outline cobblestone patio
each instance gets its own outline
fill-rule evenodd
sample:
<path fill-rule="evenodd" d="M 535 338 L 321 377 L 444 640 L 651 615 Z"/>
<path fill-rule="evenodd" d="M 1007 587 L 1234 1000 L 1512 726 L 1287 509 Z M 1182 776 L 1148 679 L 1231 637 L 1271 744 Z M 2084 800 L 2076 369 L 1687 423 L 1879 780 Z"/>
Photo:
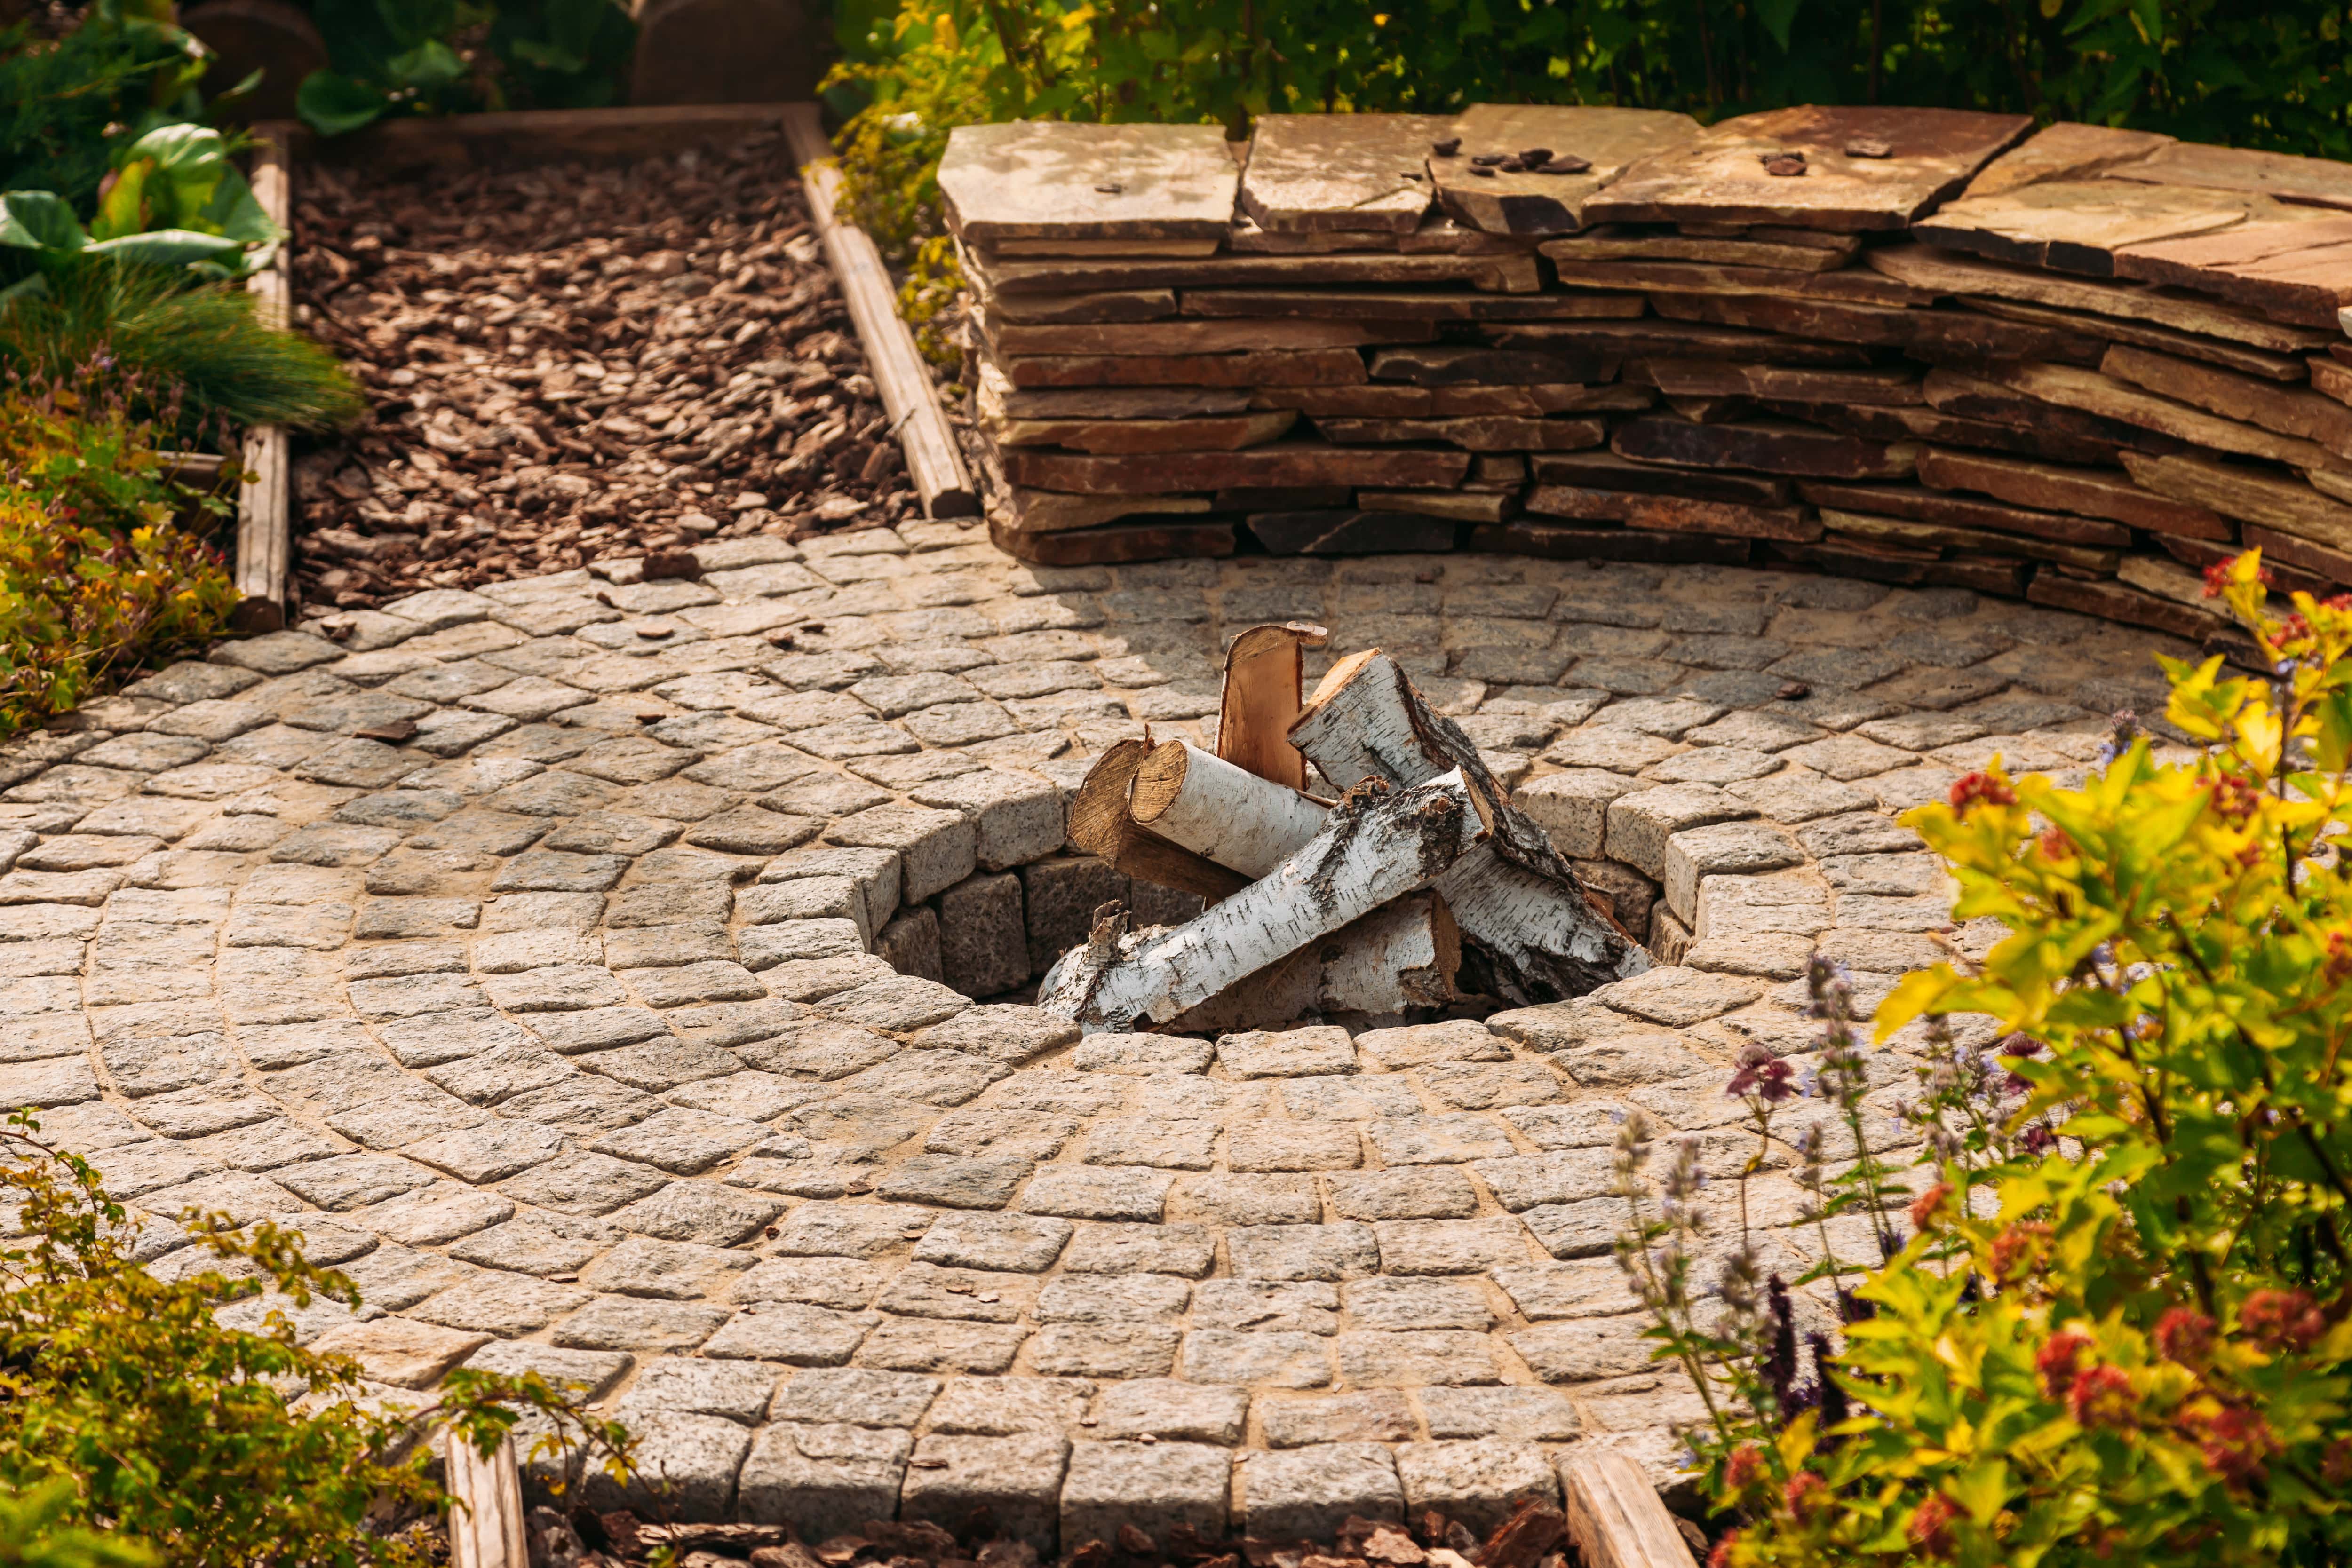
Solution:
<path fill-rule="evenodd" d="M 1998 749 L 2016 767 L 2079 769 L 2118 706 L 2161 711 L 2145 633 L 1969 595 L 1749 570 L 1621 569 L 1493 557 L 1205 561 L 1061 571 L 1018 567 L 955 525 L 923 523 L 791 545 L 757 538 L 707 548 L 704 580 L 614 585 L 579 574 L 418 596 L 178 664 L 2 753 L 0 1099 L 27 1103 L 142 1209 L 293 1218 L 369 1304 L 298 1313 L 304 1335 L 357 1355 L 390 1390 L 424 1390 L 459 1363 L 582 1378 L 637 1428 L 690 1516 L 793 1521 L 813 1537 L 893 1513 L 961 1525 L 976 1505 L 1044 1548 L 1136 1524 L 1292 1536 L 1429 1506 L 1482 1528 L 1517 1496 L 1551 1493 L 1563 1445 L 1620 1444 L 1663 1475 L 1688 1397 L 1654 1372 L 1608 1248 L 1622 1210 L 1606 1194 L 1614 1113 L 1639 1104 L 1728 1175 L 1748 1155 L 1721 1082 L 1742 1044 L 1808 1051 L 1799 975 L 1816 944 L 1850 967 L 1864 1006 L 1937 953 L 1948 906 L 1933 863 L 1891 819 Z M 1651 946 L 1662 967 L 1583 1000 L 1420 1028 L 1192 1039 L 1076 1035 L 1014 998 L 1126 883 L 1064 849 L 1063 802 L 1097 750 L 1141 728 L 1212 741 L 1222 642 L 1243 625 L 1297 617 L 1397 654 Z M 160 1271 L 206 1262 L 159 1218 L 142 1245 Z M 1794 1187 L 1767 1176 L 1750 1201 L 1785 1226 Z M 1775 1263 L 1799 1268 L 1809 1239 L 1783 1229 Z M 1882 1097 L 1906 1092 L 1908 1064 L 1888 1058 Z"/>

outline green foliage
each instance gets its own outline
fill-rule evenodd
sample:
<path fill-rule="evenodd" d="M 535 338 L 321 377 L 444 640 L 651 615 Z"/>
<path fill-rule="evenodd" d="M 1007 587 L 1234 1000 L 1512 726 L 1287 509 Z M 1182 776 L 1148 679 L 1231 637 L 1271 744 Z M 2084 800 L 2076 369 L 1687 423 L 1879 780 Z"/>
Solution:
<path fill-rule="evenodd" d="M 236 596 L 218 555 L 204 538 L 227 511 L 226 503 L 170 482 L 154 452 L 154 430 L 106 407 L 86 411 L 82 397 L 67 390 L 37 401 L 17 391 L 0 399 L 0 735 L 16 731 L 68 710 L 128 667 L 201 643 L 224 630 Z M 0 1292 L 0 1330 L 5 1330 L 5 1297 Z M 182 526 L 182 513 L 194 514 L 195 526 Z"/>
<path fill-rule="evenodd" d="M 68 1481 L 55 1479 L 21 1495 L 0 1495 L 0 1564 L 9 1568 L 153 1568 L 156 1553 L 143 1542 L 62 1522 L 74 1504 L 74 1489 Z"/>
<path fill-rule="evenodd" d="M 48 1538 L 36 1560 L 60 1567 L 129 1568 L 141 1558 L 95 1549 L 74 1527 L 98 1527 L 152 1542 L 173 1563 L 233 1565 L 299 1562 L 325 1567 L 414 1560 L 414 1553 L 368 1528 L 387 1504 L 428 1511 L 445 1504 L 419 1436 L 444 1421 L 488 1453 L 526 1411 L 552 1418 L 558 1444 L 626 1474 L 628 1437 L 618 1426 L 583 1416 L 577 1402 L 533 1375 L 519 1379 L 461 1372 L 448 1378 L 437 1406 L 420 1415 L 366 1403 L 355 1364 L 300 1348 L 285 1316 L 273 1309 L 259 1333 L 222 1328 L 212 1314 L 223 1301 L 262 1292 L 298 1309 L 320 1301 L 358 1305 L 352 1282 L 305 1260 L 299 1234 L 266 1222 L 238 1232 L 220 1215 L 182 1217 L 199 1244 L 247 1276 L 236 1280 L 215 1269 L 166 1283 L 131 1260 L 131 1230 L 88 1161 L 44 1145 L 29 1113 L 18 1113 L 0 1136 L 11 1164 L 0 1176 L 29 1236 L 0 1252 L 0 1487 L 33 1490 L 23 1533 Z M 0 1560 L 12 1516 L 0 1507 Z"/>
<path fill-rule="evenodd" d="M 70 383 L 84 395 L 121 402 L 135 416 L 163 421 L 166 434 L 176 440 L 225 439 L 220 426 L 273 423 L 310 432 L 346 425 L 364 409 L 364 395 L 327 350 L 309 338 L 261 322 L 251 293 L 233 286 L 188 282 L 183 273 L 130 263 L 48 257 L 9 296 L 0 296 L 0 370 L 35 384 Z"/>
<path fill-rule="evenodd" d="M 113 169 L 100 184 L 94 215 L 85 231 L 66 198 L 47 191 L 16 191 L 0 196 L 0 246 L 52 255 L 76 255 L 166 267 L 192 267 L 204 277 L 232 277 L 247 270 L 248 246 L 267 246 L 285 237 L 229 161 L 230 145 L 218 131 L 176 121 L 158 127 L 117 152 Z"/>
<path fill-rule="evenodd" d="M 851 60 L 827 84 L 868 95 L 839 140 L 852 211 L 898 253 L 933 228 L 931 171 L 953 125 L 1022 118 L 1219 122 L 1238 137 L 1258 113 L 1295 111 L 1451 111 L 1471 101 L 1561 101 L 1680 110 L 1706 120 L 1786 104 L 1882 102 L 1984 109 L 2145 127 L 2200 140 L 2352 157 L 2352 81 L 2342 0 L 2288 0 L 2256 7 L 2219 0 L 1397 0 L 1381 7 L 1329 0 L 904 0 L 886 17 L 857 0 L 844 16 Z"/>
<path fill-rule="evenodd" d="M 99 0 L 79 26 L 54 42 L 42 38 L 26 23 L 0 30 L 0 191 L 40 190 L 58 193 L 75 212 L 90 212 L 120 152 L 161 123 L 200 118 L 201 106 L 194 87 L 204 68 L 192 37 L 172 24 L 171 5 L 155 0 Z"/>
<path fill-rule="evenodd" d="M 597 108 L 618 102 L 635 35 L 635 25 L 625 11 L 610 0 L 506 0 L 491 27 L 490 40 L 512 83 L 517 102 L 541 108 Z"/>
<path fill-rule="evenodd" d="M 310 0 L 313 16 L 328 46 L 331 68 L 308 77 L 298 89 L 298 113 L 321 135 L 344 135 L 388 115 L 436 114 L 523 108 L 598 107 L 615 101 L 636 29 L 618 0 Z"/>
<path fill-rule="evenodd" d="M 1957 919 L 1993 919 L 2009 932 L 1980 961 L 1914 974 L 1878 1009 L 1881 1040 L 1909 1022 L 1980 1014 L 1999 1023 L 1998 1054 L 1948 1049 L 1928 1071 L 1925 1154 L 1906 1244 L 1892 1217 L 1901 1184 L 1864 1159 L 1835 1191 L 1819 1145 L 1799 1151 L 1828 1254 L 1841 1198 L 1864 1192 L 1885 1260 L 1858 1281 L 1824 1261 L 1808 1278 L 1836 1287 L 1845 1343 L 1817 1387 L 1798 1388 L 1786 1296 L 1759 1310 L 1751 1236 L 1732 1257 L 1711 1324 L 1673 1289 L 1680 1221 L 1646 1217 L 1625 1253 L 1662 1322 L 1654 1336 L 1711 1396 L 1717 1419 L 1696 1441 L 1716 1497 L 1743 1521 L 1715 1552 L 1717 1568 L 1885 1561 L 1979 1566 L 2340 1563 L 2352 1546 L 2352 873 L 2336 846 L 2352 819 L 2352 599 L 2294 597 L 2291 615 L 2271 615 L 2252 551 L 2209 575 L 2253 636 L 2272 679 L 2224 678 L 2221 661 L 2167 662 L 2169 724 L 2199 743 L 2189 760 L 2159 762 L 2146 739 L 2119 732 L 2105 764 L 2077 789 L 1989 768 L 1905 818 L 1958 878 Z M 1762 1134 L 1789 1084 L 1768 1057 L 1743 1063 L 1743 1092 Z M 1832 1100 L 1859 1103 L 1860 1052 L 1833 1038 L 1821 1071 Z"/>

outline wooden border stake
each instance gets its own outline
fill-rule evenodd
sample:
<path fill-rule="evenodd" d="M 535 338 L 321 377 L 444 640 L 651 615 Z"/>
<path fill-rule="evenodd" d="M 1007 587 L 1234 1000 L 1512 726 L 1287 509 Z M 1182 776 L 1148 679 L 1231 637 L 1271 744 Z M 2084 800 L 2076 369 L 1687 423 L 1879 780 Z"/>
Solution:
<path fill-rule="evenodd" d="M 512 1437 L 505 1437 L 487 1459 L 454 1427 L 446 1435 L 446 1488 L 453 1502 L 449 1515 L 450 1568 L 530 1568 L 520 1470 Z"/>
<path fill-rule="evenodd" d="M 1288 730 L 1300 715 L 1303 686 L 1303 648 L 1326 644 L 1329 636 L 1326 628 L 1301 622 L 1255 626 L 1239 632 L 1227 651 L 1216 751 L 1216 756 L 1264 779 L 1304 791 L 1305 758 L 1289 739 Z"/>
<path fill-rule="evenodd" d="M 1619 1451 L 1572 1452 L 1560 1461 L 1559 1469 L 1564 1483 L 1568 1534 L 1586 1568 L 1693 1568 L 1694 1554 L 1646 1476 L 1633 1460 Z"/>
<path fill-rule="evenodd" d="M 280 425 L 258 425 L 246 433 L 241 463 L 247 476 L 239 487 L 234 581 L 239 600 L 230 618 L 233 628 L 245 633 L 275 631 L 284 627 L 290 562 L 290 455 L 288 434 Z M 291 162 L 289 142 L 294 128 L 278 121 L 259 125 L 250 183 L 258 205 L 287 234 L 270 262 L 248 279 L 258 319 L 273 326 L 290 328 Z"/>
<path fill-rule="evenodd" d="M 981 510 L 975 490 L 937 398 L 936 386 L 897 307 L 889 275 L 870 236 L 835 214 L 841 176 L 830 163 L 831 151 L 815 103 L 793 103 L 782 109 L 785 131 L 802 175 L 819 236 L 865 350 L 882 402 L 902 445 L 909 477 L 931 518 L 977 517 Z"/>

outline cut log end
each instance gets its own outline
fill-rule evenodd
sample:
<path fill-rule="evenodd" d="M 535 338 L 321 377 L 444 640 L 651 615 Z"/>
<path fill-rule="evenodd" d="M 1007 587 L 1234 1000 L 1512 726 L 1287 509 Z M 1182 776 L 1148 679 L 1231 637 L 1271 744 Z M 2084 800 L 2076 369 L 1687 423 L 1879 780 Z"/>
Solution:
<path fill-rule="evenodd" d="M 1130 785 L 1129 810 L 1135 821 L 1149 826 L 1154 823 L 1174 804 L 1185 787 L 1190 748 L 1181 741 L 1166 743 L 1151 750 L 1135 772 Z"/>
<path fill-rule="evenodd" d="M 1286 733 L 1298 716 L 1303 681 L 1303 649 L 1326 643 L 1328 634 L 1325 628 L 1307 622 L 1295 622 L 1250 627 L 1237 635 L 1227 653 L 1216 756 L 1252 774 L 1297 790 L 1305 787 L 1305 762 Z"/>

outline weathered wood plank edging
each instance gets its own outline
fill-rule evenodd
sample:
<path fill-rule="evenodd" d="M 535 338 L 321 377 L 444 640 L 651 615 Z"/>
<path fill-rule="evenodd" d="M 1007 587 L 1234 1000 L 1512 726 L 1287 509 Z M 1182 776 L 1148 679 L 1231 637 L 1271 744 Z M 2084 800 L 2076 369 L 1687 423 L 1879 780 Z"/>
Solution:
<path fill-rule="evenodd" d="M 245 436 L 241 464 L 247 475 L 239 489 L 234 582 L 239 601 L 232 613 L 232 626 L 246 632 L 266 632 L 285 625 L 288 581 L 290 570 L 290 455 L 286 429 L 272 424 L 254 427 Z M 280 327 L 290 326 L 291 143 L 296 127 L 273 122 L 258 127 L 250 181 L 257 203 L 286 235 L 267 266 L 256 271 L 248 282 L 261 320 Z"/>
<path fill-rule="evenodd" d="M 865 349 L 883 404 L 902 446 L 909 476 L 931 518 L 973 517 L 981 512 L 977 494 L 938 400 L 936 386 L 897 305 L 888 273 L 869 235 L 836 215 L 839 172 L 825 161 L 832 155 L 815 103 L 787 105 L 785 126 L 823 246 Z"/>
<path fill-rule="evenodd" d="M 490 1456 L 484 1458 L 461 1431 L 452 1427 L 445 1434 L 446 1489 L 453 1503 L 448 1519 L 450 1568 L 530 1568 L 524 1504 L 515 1441 L 511 1436 L 502 1438 Z"/>

